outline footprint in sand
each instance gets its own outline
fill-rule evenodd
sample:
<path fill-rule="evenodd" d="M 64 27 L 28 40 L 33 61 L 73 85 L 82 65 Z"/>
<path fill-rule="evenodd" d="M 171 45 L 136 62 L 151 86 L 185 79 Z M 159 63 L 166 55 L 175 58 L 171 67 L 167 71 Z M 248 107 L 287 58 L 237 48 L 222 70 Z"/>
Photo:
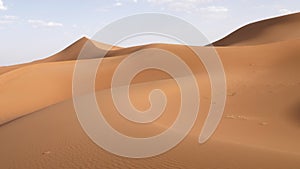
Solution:
<path fill-rule="evenodd" d="M 47 151 L 42 153 L 43 155 L 47 155 L 51 154 L 51 151 Z"/>
<path fill-rule="evenodd" d="M 268 122 L 261 122 L 259 123 L 261 126 L 265 126 L 269 124 Z"/>
<path fill-rule="evenodd" d="M 226 95 L 230 96 L 234 96 L 238 93 L 234 92 L 228 92 L 228 94 Z"/>

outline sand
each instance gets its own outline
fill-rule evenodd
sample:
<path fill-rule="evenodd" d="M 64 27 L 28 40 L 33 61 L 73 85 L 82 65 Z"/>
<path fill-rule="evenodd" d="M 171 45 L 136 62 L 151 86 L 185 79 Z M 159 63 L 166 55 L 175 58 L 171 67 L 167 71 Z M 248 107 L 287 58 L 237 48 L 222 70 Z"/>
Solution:
<path fill-rule="evenodd" d="M 249 24 L 237 30 L 225 37 L 213 43 L 214 46 L 230 46 L 234 45 L 235 46 L 256 45 L 275 42 L 292 40 L 300 37 L 300 31 L 299 33 L 300 26 L 299 19 L 300 13 L 290 14 L 291 15 L 282 16 L 265 20 Z"/>
<path fill-rule="evenodd" d="M 120 132 L 133 137 L 148 137 L 158 134 L 170 127 L 177 115 L 180 95 L 178 87 L 173 79 L 166 74 L 156 70 L 150 70 L 142 72 L 133 80 L 130 90 L 130 96 L 135 106 L 142 111 L 150 107 L 147 98 L 150 91 L 156 88 L 162 89 L 166 94 L 168 102 L 165 112 L 160 118 L 151 124 L 141 125 L 126 121 L 116 110 L 113 104 L 110 91 L 110 85 L 113 72 L 118 64 L 130 54 L 149 48 L 159 48 L 173 52 L 180 56 L 191 68 L 194 73 L 200 88 L 201 105 L 198 118 L 189 135 L 175 148 L 161 155 L 145 159 L 132 159 L 116 156 L 95 145 L 84 132 L 79 123 L 73 106 L 72 95 L 72 79 L 75 60 L 81 47 L 88 39 L 84 38 L 76 42 L 62 52 L 40 61 L 26 64 L 1 68 L 0 83 L 0 150 L 0 168 L 30 169 L 43 168 L 48 169 L 59 168 L 68 169 L 86 168 L 90 169 L 99 168 L 180 168 L 187 169 L 210 168 L 233 169 L 237 168 L 250 169 L 256 168 L 269 169 L 299 168 L 300 164 L 300 122 L 299 101 L 300 81 L 299 77 L 300 69 L 299 47 L 300 41 L 297 37 L 300 33 L 294 26 L 299 24 L 300 14 L 295 14 L 252 24 L 251 30 L 274 30 L 262 33 L 252 34 L 250 41 L 247 35 L 247 26 L 243 28 L 244 32 L 237 40 L 234 33 L 225 39 L 227 45 L 219 45 L 216 49 L 223 63 L 226 75 L 228 95 L 224 114 L 221 122 L 212 138 L 206 144 L 198 145 L 198 137 L 210 106 L 210 86 L 208 76 L 202 64 L 196 60 L 194 55 L 186 46 L 163 44 L 155 44 L 126 48 L 115 47 L 108 53 L 106 58 L 97 58 L 93 56 L 80 62 L 94 63 L 102 59 L 102 66 L 98 73 L 96 81 L 96 97 L 105 117 L 114 128 Z M 106 50 L 107 46 L 97 44 L 94 48 L 98 50 Z M 287 27 L 295 29 L 292 35 L 286 32 Z M 209 47 L 196 47 L 205 52 Z M 274 24 L 264 23 L 280 19 Z M 280 32 L 279 36 L 273 36 L 273 32 Z"/>

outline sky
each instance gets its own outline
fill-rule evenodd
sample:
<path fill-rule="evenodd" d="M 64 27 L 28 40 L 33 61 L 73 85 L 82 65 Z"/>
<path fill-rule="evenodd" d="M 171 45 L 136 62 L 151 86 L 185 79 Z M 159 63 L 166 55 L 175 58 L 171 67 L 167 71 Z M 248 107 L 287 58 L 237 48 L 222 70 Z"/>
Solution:
<path fill-rule="evenodd" d="M 27 62 L 47 57 L 61 50 L 83 36 L 92 37 L 95 33 L 106 25 L 118 19 L 135 14 L 154 12 L 169 14 L 183 19 L 197 27 L 211 42 L 223 37 L 233 31 L 242 26 L 255 21 L 282 15 L 298 12 L 300 11 L 300 0 L 233 0 L 100 0 L 25 0 L 0 0 L 0 66 L 10 65 Z M 131 40 L 126 46 L 139 45 L 141 42 L 137 40 Z M 157 38 L 154 42 L 169 42 L 163 38 Z"/>

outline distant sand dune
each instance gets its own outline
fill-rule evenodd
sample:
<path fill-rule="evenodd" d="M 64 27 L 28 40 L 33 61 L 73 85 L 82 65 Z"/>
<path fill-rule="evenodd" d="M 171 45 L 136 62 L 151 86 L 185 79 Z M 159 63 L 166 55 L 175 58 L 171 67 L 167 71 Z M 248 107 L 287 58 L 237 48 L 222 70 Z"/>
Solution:
<path fill-rule="evenodd" d="M 105 44 L 94 41 L 92 41 L 84 37 L 83 37 L 72 44 L 60 52 L 44 59 L 39 60 L 28 63 L 21 64 L 9 66 L 4 66 L 0 67 L 0 75 L 7 72 L 26 66 L 41 63 L 50 62 L 67 61 L 72 60 L 76 60 L 78 57 L 82 48 L 85 46 L 83 45 L 87 45 L 90 50 L 97 51 L 101 50 L 105 51 L 109 49 L 113 50 L 118 49 L 122 49 L 119 47 L 113 47 L 110 45 Z"/>

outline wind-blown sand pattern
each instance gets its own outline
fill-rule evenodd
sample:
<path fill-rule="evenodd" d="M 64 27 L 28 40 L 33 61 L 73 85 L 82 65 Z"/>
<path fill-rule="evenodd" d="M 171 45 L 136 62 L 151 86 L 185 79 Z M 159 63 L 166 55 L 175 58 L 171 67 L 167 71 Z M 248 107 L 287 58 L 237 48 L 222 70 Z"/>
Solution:
<path fill-rule="evenodd" d="M 210 103 L 210 86 L 208 76 L 202 64 L 194 60 L 193 54 L 188 47 L 180 45 L 154 44 L 127 48 L 113 47 L 104 58 L 97 58 L 95 53 L 107 50 L 110 46 L 82 38 L 61 52 L 48 58 L 30 63 L 0 68 L 0 168 L 45 169 L 61 168 L 66 169 L 123 168 L 159 168 L 166 169 L 180 168 L 185 169 L 214 168 L 251 169 L 255 168 L 272 169 L 280 169 L 299 168 L 300 164 L 300 76 L 300 13 L 281 17 L 258 22 L 240 29 L 214 44 L 223 63 L 226 75 L 228 96 L 223 118 L 216 132 L 207 143 L 200 145 L 197 140 L 207 114 Z M 193 70 L 200 86 L 201 106 L 197 121 L 189 135 L 175 148 L 161 155 L 145 159 L 131 159 L 116 156 L 102 149 L 92 142 L 82 129 L 76 116 L 72 101 L 72 80 L 75 63 L 81 49 L 86 42 L 93 43 L 93 47 L 90 58 L 79 62 L 92 62 L 102 59 L 102 66 L 97 76 L 96 83 L 96 94 L 98 103 L 103 111 L 106 118 L 115 129 L 129 136 L 140 137 L 148 137 L 160 133 L 169 127 L 177 116 L 180 97 L 178 87 L 173 79 L 166 74 L 156 70 L 148 70 L 138 74 L 133 81 L 130 90 L 130 96 L 135 106 L 143 111 L 149 107 L 148 94 L 152 89 L 159 88 L 165 92 L 168 99 L 168 103 L 164 115 L 151 124 L 141 125 L 126 121 L 116 110 L 113 104 L 109 88 L 113 72 L 118 64 L 129 55 L 137 51 L 149 48 L 158 48 L 170 51 L 181 56 Z M 205 52 L 209 47 L 197 47 Z"/>

